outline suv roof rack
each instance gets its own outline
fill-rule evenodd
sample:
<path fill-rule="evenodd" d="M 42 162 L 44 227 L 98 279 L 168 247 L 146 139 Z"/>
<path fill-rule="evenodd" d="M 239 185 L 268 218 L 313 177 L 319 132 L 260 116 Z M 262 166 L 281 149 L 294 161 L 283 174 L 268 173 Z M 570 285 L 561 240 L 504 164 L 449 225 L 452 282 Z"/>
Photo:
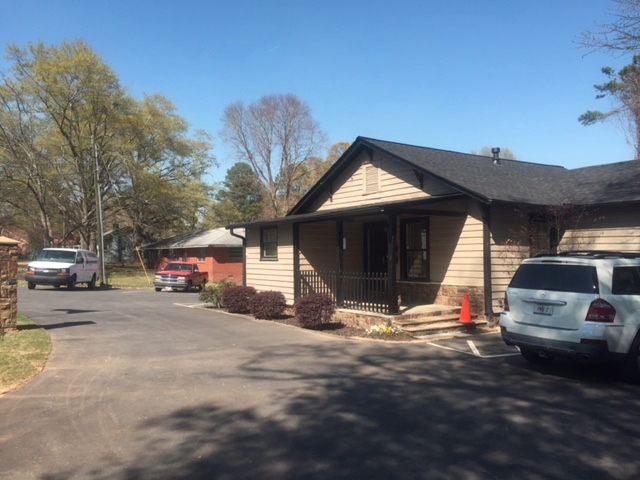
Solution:
<path fill-rule="evenodd" d="M 551 257 L 566 257 L 570 256 L 577 257 L 604 258 L 624 258 L 633 259 L 640 258 L 640 252 L 621 252 L 615 251 L 593 250 L 576 250 L 572 251 L 568 251 L 556 253 L 538 254 L 533 258 L 550 256 Z"/>

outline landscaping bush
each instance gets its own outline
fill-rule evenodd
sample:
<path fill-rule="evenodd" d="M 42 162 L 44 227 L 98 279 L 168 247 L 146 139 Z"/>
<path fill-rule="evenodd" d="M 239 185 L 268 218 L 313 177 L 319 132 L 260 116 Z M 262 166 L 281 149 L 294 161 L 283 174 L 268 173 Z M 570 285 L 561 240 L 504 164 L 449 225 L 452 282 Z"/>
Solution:
<path fill-rule="evenodd" d="M 247 286 L 231 286 L 226 288 L 222 294 L 222 305 L 231 313 L 250 313 L 249 302 L 252 297 L 256 295 L 256 291 L 255 288 Z"/>
<path fill-rule="evenodd" d="M 286 307 L 286 303 L 284 295 L 280 292 L 274 291 L 264 291 L 256 294 L 249 299 L 249 306 L 251 314 L 258 319 L 274 319 L 280 317 L 283 313 Z"/>
<path fill-rule="evenodd" d="M 331 297 L 325 294 L 314 294 L 297 299 L 294 305 L 295 315 L 299 323 L 302 328 L 312 329 L 317 328 L 326 323 L 330 323 L 332 315 L 335 311 L 335 306 Z"/>
<path fill-rule="evenodd" d="M 222 296 L 225 290 L 230 287 L 235 286 L 234 283 L 223 281 L 213 283 L 207 283 L 199 294 L 199 301 L 208 304 L 213 304 L 214 307 L 219 308 L 222 306 Z"/>

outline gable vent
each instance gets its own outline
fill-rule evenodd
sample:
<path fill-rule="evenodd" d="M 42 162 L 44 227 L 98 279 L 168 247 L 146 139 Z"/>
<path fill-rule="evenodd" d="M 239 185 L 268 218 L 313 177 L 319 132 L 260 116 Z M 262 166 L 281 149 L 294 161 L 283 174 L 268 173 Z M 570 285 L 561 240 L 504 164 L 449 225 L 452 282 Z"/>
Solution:
<path fill-rule="evenodd" d="M 364 165 L 364 194 L 378 193 L 379 189 L 379 169 L 377 165 L 369 163 Z"/>

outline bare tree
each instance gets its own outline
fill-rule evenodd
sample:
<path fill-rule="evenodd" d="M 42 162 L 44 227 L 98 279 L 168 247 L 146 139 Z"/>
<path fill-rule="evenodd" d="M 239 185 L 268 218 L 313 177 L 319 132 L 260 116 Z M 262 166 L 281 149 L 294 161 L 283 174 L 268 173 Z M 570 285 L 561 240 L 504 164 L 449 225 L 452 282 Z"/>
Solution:
<path fill-rule="evenodd" d="M 579 38 L 579 42 L 583 47 L 593 51 L 598 50 L 602 50 L 619 55 L 623 55 L 627 53 L 635 54 L 640 51 L 640 0 L 612 0 L 617 7 L 612 13 L 614 20 L 608 23 L 597 24 L 597 30 L 593 31 L 589 30 L 581 33 Z"/>
<path fill-rule="evenodd" d="M 597 24 L 597 30 L 583 32 L 579 39 L 581 46 L 592 52 L 598 50 L 607 52 L 619 57 L 632 54 L 632 63 L 626 66 L 617 72 L 612 67 L 603 67 L 602 72 L 607 78 L 605 83 L 594 85 L 597 100 L 607 97 L 614 99 L 619 105 L 605 112 L 590 110 L 581 115 L 578 119 L 583 125 L 590 125 L 607 120 L 618 120 L 627 137 L 628 143 L 634 146 L 636 159 L 640 159 L 640 54 L 640 0 L 613 0 L 616 9 L 610 13 L 614 20 L 608 23 Z"/>
<path fill-rule="evenodd" d="M 292 191 L 300 176 L 307 171 L 302 167 L 309 159 L 316 157 L 325 144 L 325 135 L 313 118 L 309 106 L 293 94 L 268 95 L 247 106 L 240 102 L 233 103 L 225 109 L 223 116 L 223 129 L 221 136 L 225 142 L 232 147 L 238 160 L 250 164 L 266 188 L 273 218 L 282 215 L 288 211 L 292 204 Z"/>

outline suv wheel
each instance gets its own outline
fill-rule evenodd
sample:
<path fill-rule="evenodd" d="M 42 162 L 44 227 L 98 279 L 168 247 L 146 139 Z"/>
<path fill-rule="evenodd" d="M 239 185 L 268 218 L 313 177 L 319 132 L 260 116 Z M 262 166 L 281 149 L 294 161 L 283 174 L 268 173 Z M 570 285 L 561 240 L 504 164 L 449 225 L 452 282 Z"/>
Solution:
<path fill-rule="evenodd" d="M 624 364 L 622 372 L 623 380 L 633 383 L 640 383 L 640 331 L 636 336 L 631 346 Z"/>
<path fill-rule="evenodd" d="M 553 355 L 547 354 L 544 356 L 539 355 L 539 351 L 531 350 L 525 348 L 521 348 L 520 351 L 522 356 L 528 361 L 532 363 L 539 364 L 549 364 L 553 362 L 555 358 Z"/>

